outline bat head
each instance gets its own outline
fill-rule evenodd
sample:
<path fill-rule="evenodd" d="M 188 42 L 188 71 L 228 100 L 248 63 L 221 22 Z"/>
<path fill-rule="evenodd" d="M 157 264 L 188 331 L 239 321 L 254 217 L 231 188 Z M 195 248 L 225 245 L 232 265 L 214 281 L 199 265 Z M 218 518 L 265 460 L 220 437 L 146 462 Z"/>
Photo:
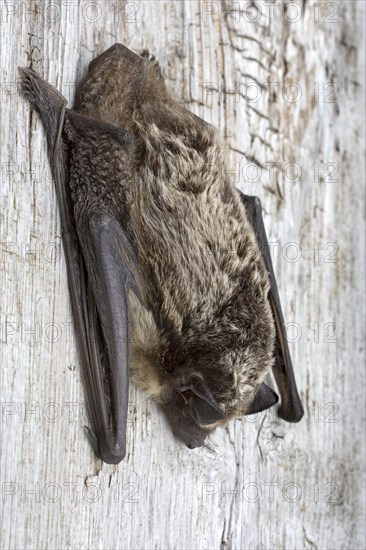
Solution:
<path fill-rule="evenodd" d="M 194 448 L 203 445 L 205 439 L 209 433 L 217 423 L 225 419 L 225 413 L 216 401 L 211 391 L 202 378 L 198 375 L 194 374 L 182 384 L 177 384 L 172 398 L 163 408 L 174 434 L 190 448 Z"/>
<path fill-rule="evenodd" d="M 254 391 L 254 396 L 248 403 L 248 398 L 253 392 L 249 392 L 244 406 L 234 399 L 229 406 L 225 405 L 225 398 L 227 401 L 227 395 L 221 395 L 223 402 L 219 403 L 203 378 L 197 374 L 193 374 L 182 384 L 177 384 L 172 398 L 164 404 L 163 408 L 175 436 L 186 444 L 191 449 L 202 446 L 207 436 L 219 425 L 224 425 L 232 418 L 236 416 L 255 414 L 264 411 L 278 402 L 278 395 L 268 386 L 264 382 L 260 383 Z"/>
<path fill-rule="evenodd" d="M 245 300 L 249 292 L 236 295 L 232 309 L 225 315 L 222 310 L 219 318 L 210 322 L 200 323 L 200 317 L 195 318 L 195 326 L 177 335 L 170 331 L 171 344 L 169 352 L 164 353 L 163 362 L 165 369 L 171 372 L 170 377 L 164 377 L 170 389 L 167 393 L 168 399 L 159 401 L 167 403 L 165 411 L 173 431 L 177 437 L 191 447 L 202 445 L 206 436 L 218 426 L 225 426 L 229 420 L 247 415 L 258 413 L 272 406 L 278 401 L 278 397 L 263 381 L 274 362 L 274 329 L 272 317 L 266 302 L 253 298 L 249 304 Z"/>

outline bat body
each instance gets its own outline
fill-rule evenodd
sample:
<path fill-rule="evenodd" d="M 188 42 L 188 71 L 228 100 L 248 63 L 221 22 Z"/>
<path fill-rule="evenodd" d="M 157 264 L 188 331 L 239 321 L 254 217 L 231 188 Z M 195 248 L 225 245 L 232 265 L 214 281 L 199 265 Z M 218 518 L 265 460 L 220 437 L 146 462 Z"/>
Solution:
<path fill-rule="evenodd" d="M 225 424 L 232 418 L 264 410 L 277 402 L 278 396 L 262 381 L 272 366 L 281 394 L 280 415 L 288 421 L 298 421 L 304 413 L 297 393 L 278 294 L 262 220 L 259 199 L 238 193 L 222 169 L 224 161 L 221 143 L 214 128 L 188 111 L 169 95 L 159 71 L 149 58 L 139 56 L 117 43 L 93 61 L 79 89 L 74 110 L 67 110 L 64 98 L 32 70 L 22 69 L 24 93 L 41 114 L 46 131 L 59 203 L 70 290 L 92 426 L 88 433 L 96 454 L 107 462 L 116 463 L 124 458 L 129 376 L 161 405 L 176 436 L 192 448 L 203 444 L 206 437 L 216 426 Z"/>

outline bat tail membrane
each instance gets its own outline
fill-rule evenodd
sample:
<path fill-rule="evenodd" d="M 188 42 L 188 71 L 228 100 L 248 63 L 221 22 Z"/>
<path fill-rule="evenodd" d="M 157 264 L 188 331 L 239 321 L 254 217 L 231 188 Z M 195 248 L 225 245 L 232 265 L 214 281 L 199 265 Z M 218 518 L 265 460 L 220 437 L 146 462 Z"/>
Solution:
<path fill-rule="evenodd" d="M 87 397 L 92 430 L 87 429 L 87 434 L 96 454 L 107 463 L 118 463 L 124 458 L 126 450 L 126 433 L 128 398 L 128 362 L 129 358 L 128 317 L 128 290 L 137 286 L 133 278 L 137 268 L 132 249 L 122 228 L 114 218 L 105 213 L 90 215 L 84 228 L 83 240 L 79 239 L 69 189 L 69 160 L 66 156 L 65 136 L 62 131 L 66 117 L 72 123 L 73 117 L 70 111 L 66 112 L 66 99 L 31 69 L 21 69 L 23 93 L 41 115 L 47 135 L 51 166 L 55 183 L 60 213 L 63 243 L 67 267 L 70 292 Z M 124 134 L 120 136 L 116 127 L 95 123 L 96 131 L 109 132 L 110 139 L 118 139 L 123 142 Z"/>
<path fill-rule="evenodd" d="M 304 413 L 302 404 L 298 394 L 292 363 L 288 345 L 283 315 L 274 272 L 268 242 L 262 217 L 262 210 L 260 201 L 258 197 L 244 195 L 239 191 L 241 199 L 245 207 L 248 218 L 252 226 L 267 270 L 269 274 L 270 282 L 269 300 L 274 318 L 276 330 L 276 337 L 274 354 L 276 359 L 273 368 L 274 376 L 281 395 L 281 403 L 278 413 L 280 417 L 289 422 L 296 422 L 300 421 Z"/>

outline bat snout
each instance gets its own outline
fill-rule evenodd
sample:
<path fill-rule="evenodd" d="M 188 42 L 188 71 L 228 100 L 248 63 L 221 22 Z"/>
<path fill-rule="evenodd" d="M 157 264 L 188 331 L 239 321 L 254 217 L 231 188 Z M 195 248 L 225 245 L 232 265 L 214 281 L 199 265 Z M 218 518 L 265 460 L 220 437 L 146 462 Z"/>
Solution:
<path fill-rule="evenodd" d="M 202 447 L 204 443 L 207 436 L 207 433 L 200 438 L 195 438 L 186 442 L 185 441 L 186 446 L 190 449 L 194 449 L 200 447 Z"/>
<path fill-rule="evenodd" d="M 200 428 L 193 423 L 189 425 L 181 425 L 180 428 L 173 428 L 173 432 L 176 437 L 181 441 L 190 449 L 194 449 L 200 447 L 202 447 L 204 443 L 209 432 L 206 430 Z"/>
<path fill-rule="evenodd" d="M 187 415 L 187 408 L 182 405 L 180 396 L 178 395 L 168 403 L 162 406 L 164 412 L 172 430 L 176 438 L 183 442 L 188 448 L 192 449 L 200 447 L 204 444 L 206 438 L 209 434 L 210 430 L 199 427 L 189 413 Z"/>

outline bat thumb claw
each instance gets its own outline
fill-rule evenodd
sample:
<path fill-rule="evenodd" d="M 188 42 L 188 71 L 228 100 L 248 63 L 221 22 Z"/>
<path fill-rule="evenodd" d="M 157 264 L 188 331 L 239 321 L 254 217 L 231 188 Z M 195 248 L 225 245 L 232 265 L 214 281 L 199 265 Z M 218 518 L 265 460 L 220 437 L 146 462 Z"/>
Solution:
<path fill-rule="evenodd" d="M 111 440 L 103 440 L 99 443 L 97 438 L 93 431 L 88 427 L 84 425 L 84 430 L 96 456 L 108 464 L 117 464 L 121 462 L 124 458 L 126 453 L 125 444 L 122 445 L 116 442 L 112 442 Z"/>

